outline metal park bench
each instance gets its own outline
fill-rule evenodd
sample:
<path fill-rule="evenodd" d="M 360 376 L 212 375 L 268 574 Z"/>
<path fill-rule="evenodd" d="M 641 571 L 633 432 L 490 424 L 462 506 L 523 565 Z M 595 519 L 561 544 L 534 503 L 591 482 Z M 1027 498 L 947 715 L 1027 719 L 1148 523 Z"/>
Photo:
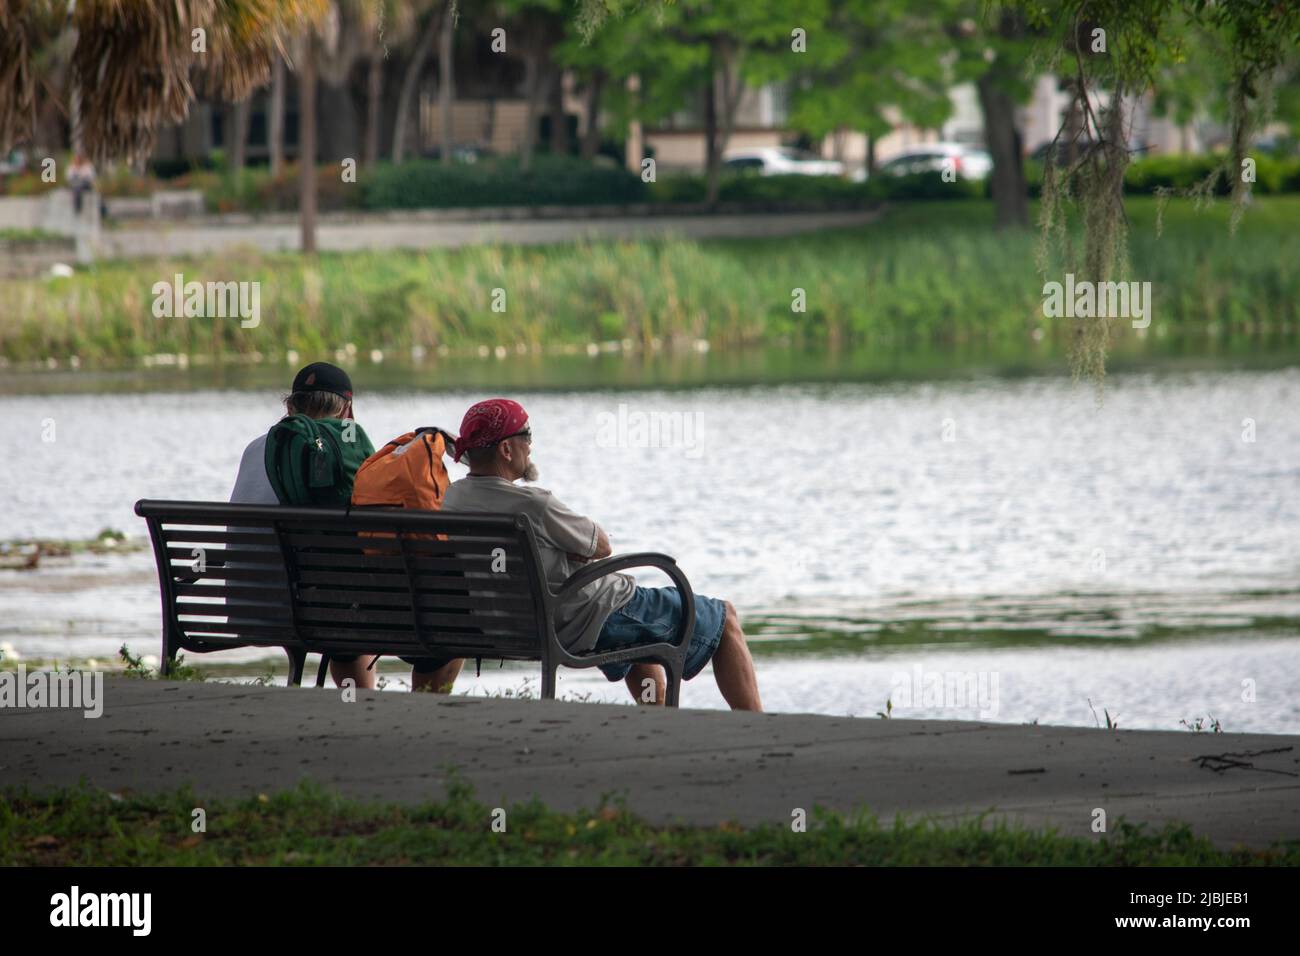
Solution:
<path fill-rule="evenodd" d="M 445 658 L 496 658 L 542 662 L 542 698 L 554 699 L 557 667 L 587 667 L 632 659 L 662 662 L 668 677 L 666 705 L 677 706 L 689 637 L 694 628 L 694 601 L 689 582 L 670 556 L 649 552 L 614 556 L 582 566 L 554 593 L 547 584 L 532 523 L 526 516 L 435 512 L 384 508 L 331 509 L 141 499 L 134 510 L 148 522 L 158 569 L 162 607 L 162 670 L 168 674 L 178 652 L 203 653 L 241 647 L 281 647 L 290 658 L 289 684 L 300 685 L 308 653 L 322 655 L 316 685 L 323 686 L 329 656 L 368 654 Z M 576 591 L 608 573 L 634 567 L 655 567 L 666 573 L 685 598 L 682 626 L 671 642 L 573 655 L 556 638 L 555 617 L 558 606 Z"/>

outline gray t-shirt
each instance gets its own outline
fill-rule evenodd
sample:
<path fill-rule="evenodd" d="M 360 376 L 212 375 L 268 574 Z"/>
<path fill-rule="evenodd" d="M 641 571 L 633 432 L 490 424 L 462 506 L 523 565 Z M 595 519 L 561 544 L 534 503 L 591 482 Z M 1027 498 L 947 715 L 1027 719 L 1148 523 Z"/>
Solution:
<path fill-rule="evenodd" d="M 502 478 L 469 476 L 452 483 L 444 498 L 443 511 L 478 512 L 528 515 L 536 531 L 544 574 L 552 591 L 557 591 L 566 579 L 585 564 L 569 557 L 570 553 L 590 558 L 596 551 L 599 527 L 594 521 L 572 511 L 545 489 L 528 485 L 517 485 Z M 632 599 L 636 585 L 635 580 L 627 574 L 611 573 L 586 586 L 557 609 L 556 630 L 560 643 L 573 654 L 593 650 L 606 617 Z"/>
<path fill-rule="evenodd" d="M 267 438 L 265 434 L 254 439 L 246 448 L 241 459 L 234 487 L 229 498 L 231 503 L 264 504 L 279 504 L 279 500 L 267 475 L 265 461 L 265 447 Z"/>

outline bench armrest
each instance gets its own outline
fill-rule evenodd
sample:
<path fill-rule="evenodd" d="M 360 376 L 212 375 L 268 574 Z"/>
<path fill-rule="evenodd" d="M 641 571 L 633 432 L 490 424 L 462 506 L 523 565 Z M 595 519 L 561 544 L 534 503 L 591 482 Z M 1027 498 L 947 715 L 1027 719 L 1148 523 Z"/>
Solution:
<path fill-rule="evenodd" d="M 583 587 L 611 573 L 633 567 L 653 567 L 664 571 L 680 592 L 684 612 L 678 632 L 670 643 L 685 650 L 694 629 L 695 614 L 694 595 L 688 580 L 672 556 L 653 552 L 641 552 L 613 556 L 588 564 L 568 577 L 555 595 L 557 603 L 566 600 Z"/>
<path fill-rule="evenodd" d="M 654 567 L 663 570 L 678 587 L 689 593 L 689 584 L 673 558 L 666 554 L 651 552 L 641 552 L 622 555 L 616 555 L 586 564 L 567 578 L 556 593 L 556 599 L 563 600 L 569 598 L 576 591 L 598 579 L 621 570 L 636 567 Z"/>

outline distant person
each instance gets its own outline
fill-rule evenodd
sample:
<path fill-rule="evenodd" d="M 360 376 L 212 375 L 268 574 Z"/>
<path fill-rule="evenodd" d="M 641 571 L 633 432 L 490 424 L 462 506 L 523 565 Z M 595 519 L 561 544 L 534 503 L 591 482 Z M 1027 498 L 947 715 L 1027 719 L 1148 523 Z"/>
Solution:
<path fill-rule="evenodd" d="M 362 462 L 375 452 L 370 440 L 354 419 L 352 382 L 344 370 L 328 363 L 316 362 L 301 369 L 294 378 L 290 393 L 283 398 L 287 415 L 268 432 L 252 440 L 243 453 L 229 502 L 244 504 L 348 504 L 356 471 Z M 309 493 L 299 475 L 288 464 L 298 459 L 286 449 L 285 455 L 277 456 L 275 446 L 268 457 L 268 439 L 286 445 L 309 438 L 307 428 L 341 439 L 336 443 L 341 452 L 333 485 L 327 488 L 313 488 L 309 492 L 325 500 L 305 500 L 302 496 Z M 330 672 L 338 686 L 347 678 L 352 678 L 357 688 L 374 688 L 376 679 L 372 666 L 375 656 L 351 657 L 330 656 Z M 306 416 L 307 422 L 292 416 Z"/>
<path fill-rule="evenodd" d="M 591 519 L 574 513 L 544 488 L 515 484 L 521 480 L 535 483 L 540 473 L 531 459 L 532 438 L 527 414 L 517 402 L 498 398 L 472 405 L 463 418 L 454 460 L 468 459 L 469 475 L 451 484 L 443 501 L 443 511 L 528 514 L 536 531 L 542 564 L 550 587 L 556 590 L 585 563 L 612 555 L 607 533 Z M 674 637 L 683 613 L 681 596 L 675 587 L 644 588 L 627 575 L 612 572 L 587 586 L 557 609 L 556 630 L 560 642 L 573 654 L 664 642 Z M 695 595 L 696 621 L 688 648 L 684 679 L 691 680 L 712 660 L 717 687 L 733 710 L 762 711 L 751 655 L 733 605 L 726 601 Z M 599 666 L 610 681 L 625 680 L 635 700 L 642 701 L 643 680 L 652 680 L 655 687 L 654 703 L 664 704 L 666 684 L 663 667 L 655 663 L 622 663 Z"/>
<path fill-rule="evenodd" d="M 83 153 L 77 152 L 74 157 L 68 169 L 68 185 L 72 192 L 74 205 L 74 212 L 79 218 L 83 208 L 83 196 L 87 193 L 93 193 L 95 185 L 95 170 L 87 157 Z"/>

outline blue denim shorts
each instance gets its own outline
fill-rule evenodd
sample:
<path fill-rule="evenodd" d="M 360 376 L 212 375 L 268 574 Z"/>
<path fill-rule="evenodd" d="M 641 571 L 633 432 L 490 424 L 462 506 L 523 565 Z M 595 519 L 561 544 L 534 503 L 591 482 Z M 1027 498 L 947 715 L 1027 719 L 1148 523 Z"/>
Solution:
<path fill-rule="evenodd" d="M 640 645 L 673 641 L 679 627 L 682 614 L 682 603 L 679 591 L 674 587 L 648 588 L 638 586 L 629 602 L 609 615 L 603 626 L 594 649 L 599 652 Z M 689 680 L 698 674 L 711 659 L 719 644 L 725 623 L 726 607 L 724 601 L 696 594 L 695 599 L 695 626 L 689 643 L 683 679 Z M 624 680 L 634 662 L 619 662 L 598 666 L 610 681 Z"/>

